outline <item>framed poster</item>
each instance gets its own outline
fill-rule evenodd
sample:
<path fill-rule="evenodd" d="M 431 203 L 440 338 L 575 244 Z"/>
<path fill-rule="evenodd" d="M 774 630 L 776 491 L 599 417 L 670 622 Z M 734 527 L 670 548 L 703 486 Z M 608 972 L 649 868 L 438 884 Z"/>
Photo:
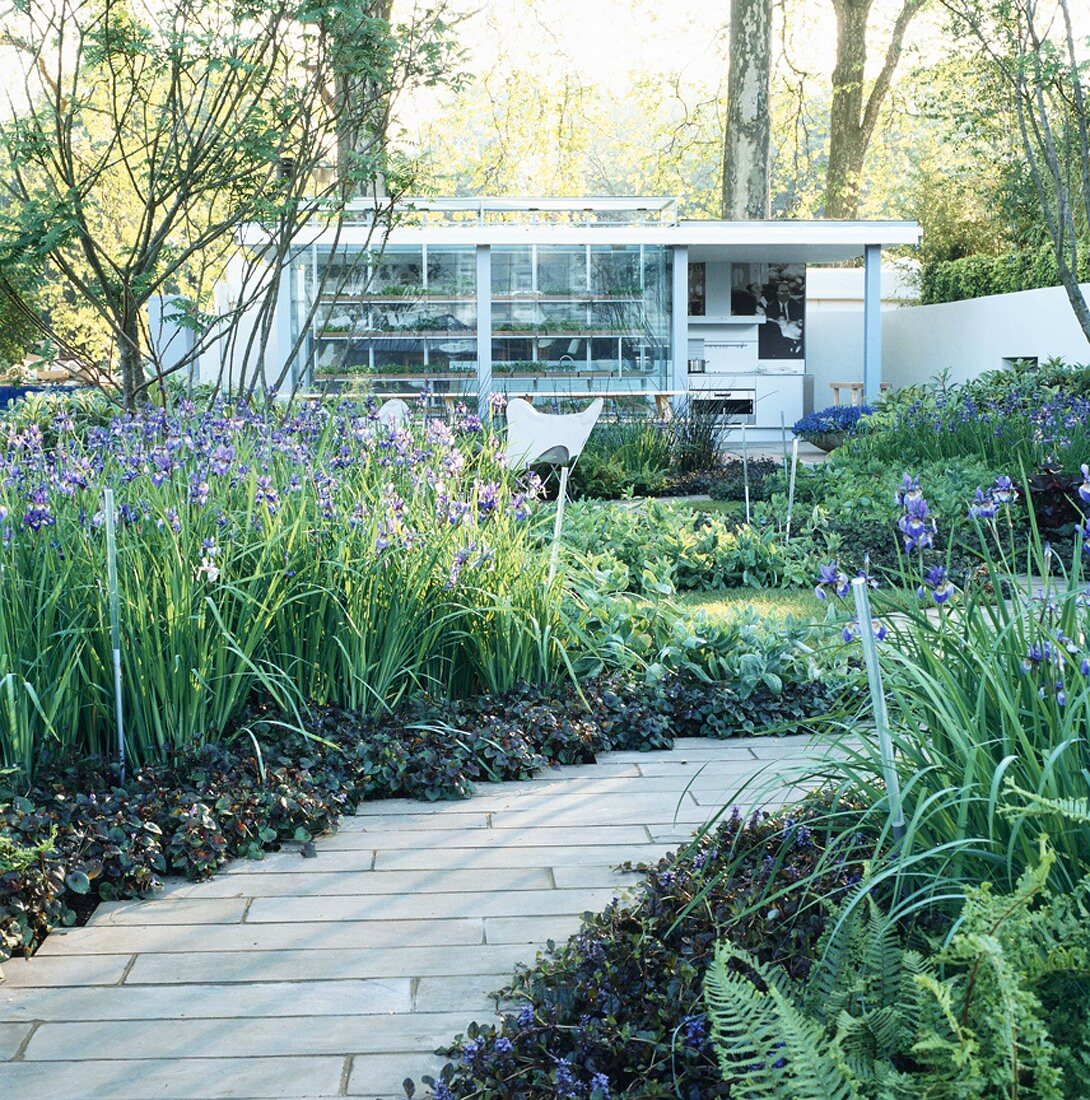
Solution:
<path fill-rule="evenodd" d="M 753 316 L 764 321 L 758 327 L 758 359 L 801 359 L 805 357 L 805 264 L 731 264 L 731 313 L 735 316 Z"/>

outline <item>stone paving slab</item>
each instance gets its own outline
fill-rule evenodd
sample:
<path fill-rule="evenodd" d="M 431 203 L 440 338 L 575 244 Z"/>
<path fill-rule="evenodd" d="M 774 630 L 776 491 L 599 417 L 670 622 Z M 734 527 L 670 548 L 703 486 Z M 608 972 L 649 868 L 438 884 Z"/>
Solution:
<path fill-rule="evenodd" d="M 372 921 L 221 925 L 212 930 L 204 926 L 157 924 L 126 926 L 89 926 L 49 935 L 39 952 L 49 955 L 168 952 L 173 953 L 322 948 L 395 947 L 409 942 L 421 945 L 467 945 L 483 943 L 483 922 L 477 918 L 460 919 Z"/>
<path fill-rule="evenodd" d="M 304 1100 L 347 1095 L 384 1100 L 402 1099 L 401 1080 L 441 1068 L 433 1052 L 472 1022 L 494 1019 L 494 993 L 549 940 L 561 942 L 578 928 L 582 912 L 599 910 L 635 879 L 614 870 L 622 861 L 650 862 L 682 844 L 750 778 L 760 773 L 742 804 L 771 804 L 767 786 L 813 749 L 794 737 L 780 741 L 686 741 L 669 753 L 611 753 L 600 764 L 548 769 L 531 782 L 483 785 L 472 801 L 426 804 L 404 800 L 367 804 L 334 835 L 317 839 L 317 858 L 305 858 L 293 844 L 261 861 L 236 863 L 210 883 L 176 883 L 157 900 L 104 904 L 86 927 L 53 933 L 33 960 L 8 962 L 0 989 L 0 1095 L 30 1100 L 143 1100 L 154 1096 L 190 1100 Z"/>
<path fill-rule="evenodd" d="M 0 1061 L 7 1061 L 15 1057 L 32 1031 L 28 1023 L 0 1023 Z M 4 1018 L 13 1020 L 17 1017 L 9 1016 L 5 1011 Z M 0 1064 L 0 1079 L 2 1079 L 4 1067 Z"/>
<path fill-rule="evenodd" d="M 538 891 L 507 891 L 488 893 L 448 893 L 393 897 L 389 896 L 285 897 L 253 900 L 247 920 L 248 924 L 268 923 L 347 922 L 386 920 L 401 920 L 533 916 L 579 913 L 605 906 L 614 897 L 612 888 L 561 890 L 554 888 Z"/>
<path fill-rule="evenodd" d="M 254 1097 L 263 1100 L 301 1100 L 305 1097 L 341 1096 L 345 1075 L 344 1059 L 338 1056 L 257 1058 L 128 1060 L 106 1061 L 90 1059 L 73 1062 L 19 1062 L 0 1065 L 0 1082 L 4 1087 L 4 1095 L 37 1100 L 146 1100 L 151 1097 L 173 1100 L 235 1100 Z"/>
<path fill-rule="evenodd" d="M 234 924 L 241 923 L 251 900 L 245 897 L 227 899 L 201 896 L 189 898 L 156 898 L 156 922 L 160 924 Z M 146 907 L 141 900 L 104 902 L 94 913 L 89 924 L 95 926 L 137 925 L 147 924 Z"/>
<path fill-rule="evenodd" d="M 378 950 L 318 950 L 226 952 L 181 954 L 145 954 L 137 957 L 126 977 L 126 984 L 176 984 L 333 981 L 354 978 L 383 978 L 403 976 L 509 974 L 517 963 L 527 961 L 527 951 L 520 945 L 482 945 L 474 947 L 462 947 L 452 951 L 444 947 L 407 947 Z"/>
<path fill-rule="evenodd" d="M 430 830 L 399 830 L 396 821 L 386 823 L 380 819 L 371 819 L 365 829 L 336 833 L 325 842 L 324 850 L 329 852 L 380 847 L 384 850 L 415 849 L 425 845 L 433 848 L 494 847 L 500 844 L 505 846 L 568 847 L 585 840 L 587 831 L 582 824 L 559 827 L 534 825 L 505 829 L 503 837 L 498 837 L 494 829 L 460 829 L 455 822 L 453 827 L 440 817 L 444 827 Z M 641 825 L 606 825 L 594 828 L 594 839 L 601 843 L 617 844 L 644 843 L 647 834 Z"/>
<path fill-rule="evenodd" d="M 90 1021 L 39 1024 L 22 1056 L 27 1061 L 69 1061 L 74 1051 L 94 1052 L 98 1058 L 108 1058 L 111 1053 L 129 1060 L 209 1058 L 404 1052 L 433 1049 L 465 1025 L 465 1017 L 460 1014 L 409 1012 L 379 1016 L 290 1016 L 220 1019 L 168 1019 L 113 1021 Z"/>
<path fill-rule="evenodd" d="M 404 1057 L 399 1055 L 373 1055 L 353 1057 L 345 1091 L 345 1095 L 366 1097 L 370 1100 L 387 1100 L 387 1095 L 393 1100 L 405 1100 L 405 1094 L 399 1084 L 406 1077 Z M 419 1086 L 419 1075 L 431 1073 L 436 1078 L 444 1063 L 444 1059 L 436 1057 L 426 1058 L 419 1060 L 419 1071 L 415 1076 Z M 383 1088 L 395 1089 L 386 1095 L 375 1090 Z M 417 1093 L 418 1098 L 425 1092 L 422 1086 Z"/>
<path fill-rule="evenodd" d="M 651 858 L 662 854 L 661 846 L 654 844 L 649 833 L 645 833 L 643 842 L 624 845 L 599 845 L 585 844 L 564 849 L 526 847 L 483 849 L 396 851 L 379 851 L 375 859 L 375 870 L 426 869 L 453 863 L 463 868 L 495 870 L 524 869 L 528 867 L 551 866 L 555 873 L 555 868 L 591 865 L 616 865 L 630 858 Z M 588 839 L 586 830 L 582 839 Z"/>
<path fill-rule="evenodd" d="M 130 953 L 73 957 L 45 956 L 39 951 L 32 960 L 10 959 L 3 964 L 4 981 L 0 985 L 0 991 L 7 991 L 13 988 L 107 986 L 120 983 L 134 960 Z"/>
<path fill-rule="evenodd" d="M 149 985 L 128 984 L 108 987 L 8 989 L 0 984 L 0 1014 L 5 1020 L 32 1022 L 60 1022 L 202 1018 L 213 1019 L 283 1015 L 285 1005 L 290 1005 L 293 1014 L 309 1016 L 403 1013 L 414 1010 L 414 990 L 411 978 L 380 978 L 327 981 L 255 982 L 244 984 L 202 984 L 189 990 Z M 0 1025 L 0 1045 L 3 1039 L 5 1025 Z"/>
<path fill-rule="evenodd" d="M 489 890 L 496 877 L 486 869 L 454 869 L 446 866 L 433 869 L 374 871 L 348 875 L 335 871 L 287 873 L 270 869 L 269 873 L 240 877 L 225 875 L 204 883 L 185 883 L 168 887 L 162 896 L 166 898 L 200 897 L 205 898 L 228 897 L 264 898 L 288 896 L 335 896 L 365 894 L 369 896 L 460 893 Z M 549 889 L 555 885 L 553 871 L 546 867 L 508 868 L 503 887 L 509 891 L 537 891 Z"/>

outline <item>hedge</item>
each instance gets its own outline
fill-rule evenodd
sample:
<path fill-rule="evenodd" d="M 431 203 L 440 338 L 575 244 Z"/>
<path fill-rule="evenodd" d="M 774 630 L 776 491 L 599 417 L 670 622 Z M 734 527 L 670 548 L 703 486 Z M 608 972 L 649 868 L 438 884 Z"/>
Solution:
<path fill-rule="evenodd" d="M 921 304 L 928 305 L 1033 289 L 1060 286 L 1061 282 L 1053 248 L 1050 243 L 1037 249 L 1027 249 L 1001 256 L 973 255 L 956 260 L 931 263 L 924 266 L 921 278 Z M 1080 282 L 1090 282 L 1090 242 L 1082 242 L 1079 249 L 1078 270 Z"/>

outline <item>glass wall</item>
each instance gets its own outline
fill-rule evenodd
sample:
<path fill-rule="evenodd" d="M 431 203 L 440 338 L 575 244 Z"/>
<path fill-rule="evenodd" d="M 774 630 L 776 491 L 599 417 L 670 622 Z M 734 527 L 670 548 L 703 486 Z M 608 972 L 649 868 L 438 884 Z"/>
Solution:
<path fill-rule="evenodd" d="M 494 389 L 512 394 L 653 393 L 667 386 L 670 330 L 670 252 L 665 246 L 579 244 L 493 247 L 491 253 L 492 372 Z M 363 382 L 378 394 L 416 393 L 426 384 L 436 395 L 476 394 L 477 350 L 477 262 L 475 246 L 390 246 L 382 251 L 311 249 L 297 267 L 293 281 L 296 333 L 305 335 L 301 355 L 315 387 L 339 389 Z"/>
<path fill-rule="evenodd" d="M 665 387 L 669 344 L 669 255 L 664 246 L 609 246 L 589 245 L 498 247 L 492 249 L 493 385 L 510 393 L 652 392 Z"/>
<path fill-rule="evenodd" d="M 476 250 L 471 246 L 424 246 L 390 246 L 381 251 L 315 249 L 311 255 L 309 345 L 303 352 L 308 355 L 314 384 L 323 388 L 344 388 L 365 381 L 377 393 L 417 393 L 425 383 L 435 394 L 476 392 Z"/>

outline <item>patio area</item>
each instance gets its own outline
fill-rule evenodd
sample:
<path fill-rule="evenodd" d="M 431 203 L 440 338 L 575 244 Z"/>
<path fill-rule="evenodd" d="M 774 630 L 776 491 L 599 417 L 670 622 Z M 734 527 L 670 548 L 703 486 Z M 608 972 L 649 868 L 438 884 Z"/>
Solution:
<path fill-rule="evenodd" d="M 431 804 L 402 800 L 368 803 L 335 834 L 318 840 L 314 859 L 291 847 L 260 862 L 237 862 L 210 882 L 176 885 L 150 901 L 102 904 L 87 927 L 54 932 L 33 959 L 8 961 L 0 995 L 0 1080 L 6 1094 L 48 1100 L 67 1098 L 299 1098 L 324 1096 L 404 1097 L 401 1082 L 441 1067 L 433 1052 L 473 1021 L 492 1020 L 497 1005 L 489 995 L 549 940 L 563 940 L 577 930 L 581 913 L 602 908 L 634 879 L 613 870 L 622 861 L 652 861 L 685 841 L 749 779 L 766 771 L 754 788 L 764 787 L 779 767 L 828 750 L 800 737 L 687 741 L 667 753 L 606 753 L 597 764 L 552 769 L 531 782 L 491 785 L 471 800 Z M 785 783 L 775 801 L 797 796 Z"/>

